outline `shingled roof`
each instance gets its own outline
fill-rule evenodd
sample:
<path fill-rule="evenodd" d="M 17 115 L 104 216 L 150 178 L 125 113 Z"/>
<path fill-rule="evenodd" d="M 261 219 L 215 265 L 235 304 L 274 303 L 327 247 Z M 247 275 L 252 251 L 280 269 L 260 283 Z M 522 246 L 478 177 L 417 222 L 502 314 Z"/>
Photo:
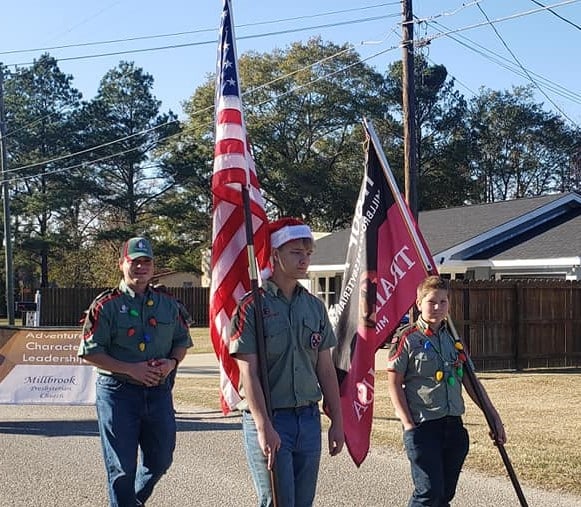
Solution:
<path fill-rule="evenodd" d="M 523 259 L 577 257 L 581 255 L 581 194 L 573 192 L 530 198 L 525 198 L 492 203 L 419 212 L 419 226 L 437 263 L 449 259 L 463 260 L 480 259 Z M 316 249 L 311 262 L 312 268 L 319 269 L 325 266 L 344 265 L 351 228 L 335 232 L 318 240 Z"/>

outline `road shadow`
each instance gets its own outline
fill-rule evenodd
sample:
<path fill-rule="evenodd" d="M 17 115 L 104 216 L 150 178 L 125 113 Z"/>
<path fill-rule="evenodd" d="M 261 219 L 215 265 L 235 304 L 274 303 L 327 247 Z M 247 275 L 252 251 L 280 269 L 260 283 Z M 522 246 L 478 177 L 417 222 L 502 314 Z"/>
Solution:
<path fill-rule="evenodd" d="M 242 429 L 241 421 L 238 417 L 225 417 L 219 412 L 215 412 L 201 413 L 197 412 L 193 414 L 184 414 L 182 413 L 176 414 L 176 420 L 178 432 L 203 431 L 238 431 Z M 238 422 L 228 422 L 228 420 L 235 420 Z"/>
<path fill-rule="evenodd" d="M 4 422 L 0 421 L 0 434 L 8 434 L 53 437 L 77 436 L 90 437 L 98 436 L 98 429 L 96 420 L 76 420 L 72 421 L 62 420 L 46 420 L 32 421 L 28 420 L 26 421 L 12 421 Z"/>
<path fill-rule="evenodd" d="M 218 367 L 208 366 L 205 367 L 201 366 L 184 366 L 180 365 L 179 369 L 178 376 L 210 376 L 219 377 L 219 371 Z"/>
<path fill-rule="evenodd" d="M 87 420 L 52 420 L 0 421 L 0 434 L 11 435 L 23 435 L 49 437 L 68 437 L 72 436 L 89 437 L 99 437 L 97 420 Z M 177 432 L 217 431 L 241 431 L 241 424 L 238 418 L 231 417 L 226 418 L 218 412 L 198 412 L 190 414 L 176 414 Z M 237 420 L 237 422 L 229 422 L 225 419 Z"/>

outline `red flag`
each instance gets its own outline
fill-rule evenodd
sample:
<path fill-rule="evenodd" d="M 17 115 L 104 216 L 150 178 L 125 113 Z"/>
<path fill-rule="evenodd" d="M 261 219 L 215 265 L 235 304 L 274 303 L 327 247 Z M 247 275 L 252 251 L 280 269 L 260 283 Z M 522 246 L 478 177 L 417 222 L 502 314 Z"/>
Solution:
<path fill-rule="evenodd" d="M 269 253 L 268 242 L 268 222 L 245 127 L 241 102 L 233 24 L 229 0 L 224 0 L 220 28 L 217 69 L 215 106 L 216 110 L 215 155 L 212 181 L 213 203 L 213 219 L 211 264 L 212 274 L 210 294 L 210 334 L 220 367 L 220 392 L 222 409 L 225 414 L 234 409 L 241 398 L 238 391 L 239 383 L 239 372 L 236 362 L 229 354 L 230 321 L 238 301 L 251 288 L 248 261 L 249 257 L 245 229 L 245 216 L 242 197 L 242 186 L 246 187 L 249 193 L 252 225 L 254 236 L 254 248 L 259 269 L 267 266 Z"/>
<path fill-rule="evenodd" d="M 335 365 L 338 371 L 346 443 L 350 454 L 356 465 L 360 465 L 368 454 L 373 413 L 375 368 L 375 355 L 378 348 L 397 327 L 401 319 L 414 303 L 418 283 L 433 271 L 433 262 L 408 208 L 401 196 L 372 126 L 366 124 L 368 136 L 365 174 L 356 207 L 352 227 L 340 300 L 337 307 L 338 317 L 336 332 L 339 342 L 334 352 Z"/>

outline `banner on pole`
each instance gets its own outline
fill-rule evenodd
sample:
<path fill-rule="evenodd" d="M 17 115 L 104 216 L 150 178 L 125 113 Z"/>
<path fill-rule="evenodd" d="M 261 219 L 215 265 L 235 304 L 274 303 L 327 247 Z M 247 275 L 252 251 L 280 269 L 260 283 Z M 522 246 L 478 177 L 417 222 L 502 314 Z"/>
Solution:
<path fill-rule="evenodd" d="M 433 269 L 433 263 L 410 212 L 400 194 L 372 127 L 366 123 L 368 141 L 365 173 L 355 211 L 351 232 L 340 299 L 337 308 L 336 334 L 339 342 L 334 352 L 334 361 L 338 372 L 346 441 L 349 452 L 358 467 L 368 454 L 373 412 L 376 351 L 397 327 L 400 321 L 415 301 L 416 287 Z"/>

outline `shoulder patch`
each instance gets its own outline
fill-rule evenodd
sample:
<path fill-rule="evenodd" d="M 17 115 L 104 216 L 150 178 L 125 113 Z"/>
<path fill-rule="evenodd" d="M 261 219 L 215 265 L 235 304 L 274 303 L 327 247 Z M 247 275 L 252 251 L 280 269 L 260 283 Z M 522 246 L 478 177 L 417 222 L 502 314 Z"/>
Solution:
<path fill-rule="evenodd" d="M 405 324 L 398 327 L 392 335 L 391 340 L 388 346 L 388 358 L 391 359 L 395 358 L 401 351 L 401 347 L 405 340 L 405 338 L 417 330 L 417 326 L 414 324 Z"/>

